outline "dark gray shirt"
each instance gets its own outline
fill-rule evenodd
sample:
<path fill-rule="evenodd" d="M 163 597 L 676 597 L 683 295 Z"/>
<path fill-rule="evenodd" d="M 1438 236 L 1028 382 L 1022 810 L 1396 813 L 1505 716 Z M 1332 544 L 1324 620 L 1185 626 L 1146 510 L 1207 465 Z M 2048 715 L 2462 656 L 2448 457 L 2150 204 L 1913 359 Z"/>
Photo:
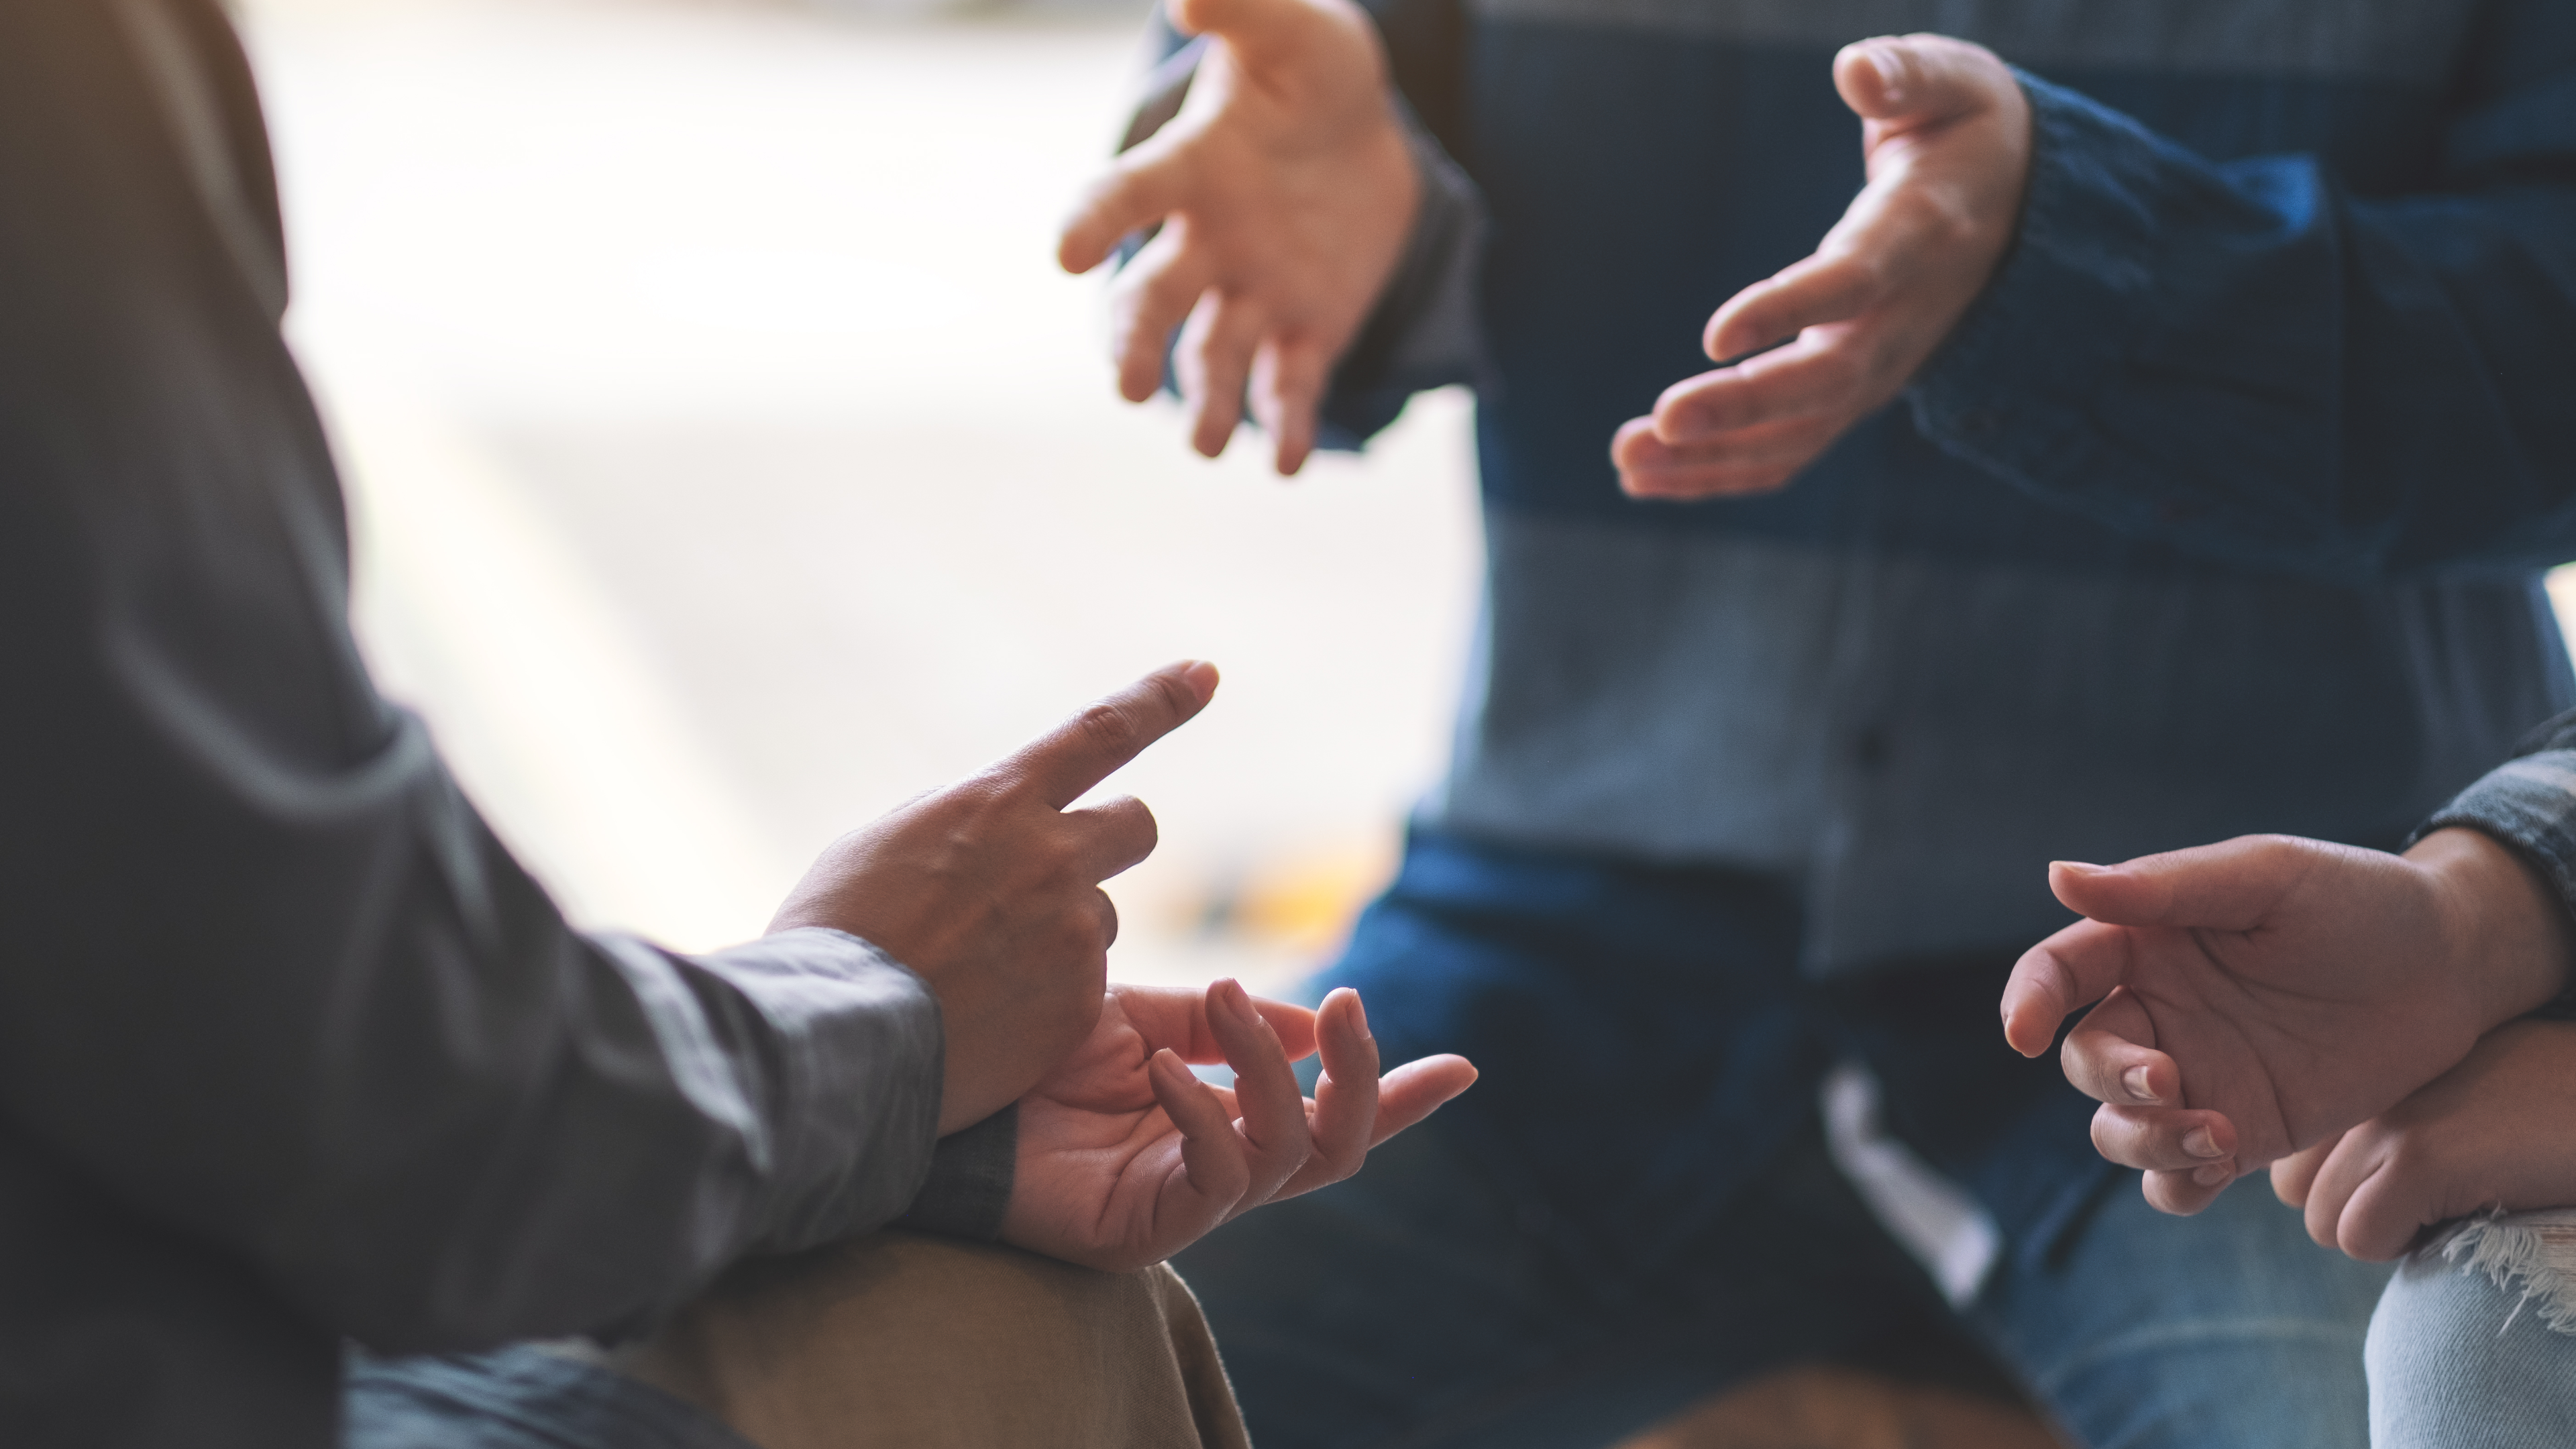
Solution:
<path fill-rule="evenodd" d="M 0 8 L 0 923 L 0 1444 L 320 1446 L 333 1441 L 342 1338 L 394 1353 L 622 1328 L 670 1308 L 738 1256 L 810 1245 L 886 1222 L 911 1200 L 931 1162 L 942 1045 L 937 1004 L 922 980 L 852 936 L 807 929 L 701 959 L 572 931 L 458 792 L 417 721 L 375 694 L 346 628 L 343 502 L 312 406 L 278 332 L 286 275 L 273 179 L 247 65 L 213 0 L 11 0 Z"/>

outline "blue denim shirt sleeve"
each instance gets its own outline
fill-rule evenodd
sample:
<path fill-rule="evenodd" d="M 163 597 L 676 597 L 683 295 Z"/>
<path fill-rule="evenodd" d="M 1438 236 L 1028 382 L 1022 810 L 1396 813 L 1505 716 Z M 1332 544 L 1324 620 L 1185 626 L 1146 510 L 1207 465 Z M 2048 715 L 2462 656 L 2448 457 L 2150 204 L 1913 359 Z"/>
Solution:
<path fill-rule="evenodd" d="M 2515 849 L 2533 865 L 2572 914 L 2576 914 L 2576 711 L 2549 721 L 2530 736 L 2514 759 L 2483 777 L 2436 812 L 2417 834 L 2453 827 L 2476 828 Z M 2543 1009 L 2539 1014 L 2558 1019 L 2576 1019 L 2576 985 Z"/>
<path fill-rule="evenodd" d="M 1919 428 L 1937 444 L 2026 490 L 2136 536 L 2169 541 L 2204 557 L 2350 582 L 2463 561 L 2539 566 L 2576 552 L 2576 6 L 2530 0 L 2500 6 L 2445 132 L 2432 184 L 2416 195 L 2358 197 L 2314 156 L 2280 155 L 2213 163 L 2077 93 L 2023 75 L 2035 122 L 2032 173 L 2018 242 L 1988 290 L 1910 391 Z"/>
<path fill-rule="evenodd" d="M 1397 267 L 1357 337 L 1338 362 L 1320 408 L 1318 442 L 1325 448 L 1354 449 L 1396 419 L 1414 391 L 1482 380 L 1489 368 L 1479 306 L 1478 285 L 1487 220 L 1482 194 L 1400 96 L 1397 105 L 1422 183 L 1420 208 Z"/>

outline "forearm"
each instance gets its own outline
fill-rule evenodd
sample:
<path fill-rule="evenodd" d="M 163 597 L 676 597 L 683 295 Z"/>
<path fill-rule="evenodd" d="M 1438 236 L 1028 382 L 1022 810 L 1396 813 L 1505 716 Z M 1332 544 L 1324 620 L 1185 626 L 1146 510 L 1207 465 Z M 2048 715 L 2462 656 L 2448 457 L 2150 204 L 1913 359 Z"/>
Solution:
<path fill-rule="evenodd" d="M 400 746 L 418 781 L 331 817 L 176 819 L 184 788 L 138 769 L 143 794 L 161 796 L 174 859 L 129 848 L 123 876 L 60 868 L 19 878 L 51 888 L 47 908 L 14 914 L 43 970 L 13 969 L 0 980 L 0 1105 L 126 1204 L 236 1251 L 316 1321 L 390 1350 L 609 1328 L 669 1309 L 743 1251 L 801 1246 L 890 1219 L 914 1193 L 929 1156 L 941 1051 L 938 1007 L 921 982 L 852 939 L 805 931 L 695 962 L 631 941 L 577 937 L 447 786 L 424 746 Z M 188 850 L 192 837 L 222 842 L 221 859 Z"/>
<path fill-rule="evenodd" d="M 2447 939 L 2456 943 L 2447 958 L 2457 964 L 2452 986 L 2474 1010 L 2473 1028 L 2480 1033 L 2544 1007 L 2568 989 L 2571 933 L 2569 907 L 2522 849 L 2474 827 L 2450 826 L 2429 831 L 2406 851 L 2406 859 L 2431 873 Z"/>
<path fill-rule="evenodd" d="M 2463 955 L 2481 965 L 2499 988 L 2490 999 L 2492 1022 L 2537 1009 L 2563 1016 L 2576 1006 L 2570 995 L 2571 921 L 2576 921 L 2576 714 L 2537 731 L 2523 754 L 2482 778 L 2431 816 L 2408 856 L 2442 863 L 2463 938 L 2473 942 Z"/>
<path fill-rule="evenodd" d="M 2034 112 L 2034 162 L 2027 206 L 2013 255 L 1911 392 L 1917 419 L 1932 440 L 2027 490 L 2136 536 L 2172 542 L 2204 557 L 2360 580 L 2466 560 L 2539 566 L 2576 550 L 2576 380 L 2576 354 L 2550 340 L 2576 333 L 2576 130 L 2560 107 L 2507 126 L 2512 96 L 2456 123 L 2439 196 L 2356 199 L 2313 157 L 2212 163 L 2082 97 L 2024 77 Z"/>

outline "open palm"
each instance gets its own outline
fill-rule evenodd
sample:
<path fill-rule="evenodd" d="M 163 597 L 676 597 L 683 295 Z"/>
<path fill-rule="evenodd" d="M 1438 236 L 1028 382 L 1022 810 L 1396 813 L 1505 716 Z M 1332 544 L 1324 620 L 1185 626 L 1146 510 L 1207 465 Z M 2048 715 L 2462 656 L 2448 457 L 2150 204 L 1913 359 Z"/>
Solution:
<path fill-rule="evenodd" d="M 1356 991 L 1336 990 L 1318 1011 L 1252 998 L 1230 980 L 1204 990 L 1112 985 L 1091 1036 L 1020 1101 L 1015 1179 L 1000 1235 L 1017 1246 L 1093 1267 L 1121 1271 L 1163 1260 L 1240 1212 L 1340 1180 L 1358 1169 L 1370 1147 L 1421 1119 L 1472 1083 L 1475 1069 L 1455 1055 L 1425 1058 L 1378 1079 L 1377 1055 Z M 1321 1049 L 1324 1072 L 1314 1100 L 1302 1097 L 1289 1063 Z M 1238 1074 L 1233 1090 L 1203 1084 L 1185 1066 L 1223 1061 Z"/>
<path fill-rule="evenodd" d="M 1059 260 L 1071 271 L 1087 271 L 1108 258 L 1123 235 L 1160 227 L 1121 274 L 1113 292 L 1113 344 L 1123 396 L 1142 402 L 1158 389 L 1175 327 L 1171 364 L 1189 410 L 1193 445 L 1209 457 L 1222 452 L 1246 401 L 1274 441 L 1274 465 L 1282 475 L 1296 472 L 1314 445 L 1316 409 L 1330 375 L 1394 272 L 1419 205 L 1420 177 L 1390 96 L 1383 45 L 1369 16 L 1349 0 L 1172 0 L 1166 11 L 1180 29 L 1209 38 L 1182 108 L 1165 128 L 1118 158 L 1083 199 L 1060 239 Z"/>

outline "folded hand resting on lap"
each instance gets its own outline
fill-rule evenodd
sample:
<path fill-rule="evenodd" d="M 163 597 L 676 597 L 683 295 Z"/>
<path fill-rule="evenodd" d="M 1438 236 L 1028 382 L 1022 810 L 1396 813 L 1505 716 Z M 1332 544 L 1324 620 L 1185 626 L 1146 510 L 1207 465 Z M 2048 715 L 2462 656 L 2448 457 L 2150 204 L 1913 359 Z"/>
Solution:
<path fill-rule="evenodd" d="M 2488 1030 L 2544 1003 L 2565 984 L 2568 949 L 2563 911 L 2515 854 L 2476 830 L 2436 830 L 2402 856 L 2286 836 L 2249 837 L 2100 867 L 2058 863 L 2049 876 L 2059 900 L 2087 916 L 2024 954 L 2001 1001 L 2007 1040 L 2027 1057 L 2045 1051 L 2064 1016 L 2095 1002 L 2061 1052 L 2068 1080 L 2099 1102 L 2093 1141 L 2108 1159 L 2146 1170 L 2145 1196 L 2165 1212 L 2196 1213 L 2237 1177 L 2377 1116 L 2461 1061 Z"/>
<path fill-rule="evenodd" d="M 2567 1131 L 2570 1101 L 2576 1101 L 2576 1023 L 2519 1020 L 2488 1033 L 2462 1063 L 2386 1112 L 2271 1164 L 2273 1188 L 2284 1203 L 2304 1209 L 2307 1230 L 2314 1241 L 2367 1261 L 2389 1261 L 2410 1249 L 2429 1226 L 2483 1212 L 2524 1210 L 2576 1203 L 2576 1146 Z"/>

